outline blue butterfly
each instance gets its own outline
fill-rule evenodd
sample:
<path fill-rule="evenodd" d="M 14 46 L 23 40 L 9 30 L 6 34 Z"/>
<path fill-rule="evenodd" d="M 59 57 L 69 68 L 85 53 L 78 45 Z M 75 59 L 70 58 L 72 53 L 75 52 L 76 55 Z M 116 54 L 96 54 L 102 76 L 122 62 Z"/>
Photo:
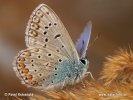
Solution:
<path fill-rule="evenodd" d="M 14 69 L 17 75 L 21 80 L 21 82 L 27 86 L 39 89 L 48 90 L 53 90 L 60 89 L 67 85 L 72 85 L 79 82 L 84 78 L 86 74 L 91 73 L 86 71 L 87 70 L 89 66 L 89 62 L 86 57 L 86 53 L 88 46 L 90 38 L 92 26 L 91 22 L 89 22 L 85 28 L 83 33 L 80 38 L 77 42 L 75 48 L 75 46 L 68 33 L 66 29 L 59 18 L 54 12 L 51 8 L 44 4 L 40 4 L 33 12 L 28 23 L 26 30 L 26 36 L 25 38 L 27 49 L 20 51 L 14 61 Z"/>

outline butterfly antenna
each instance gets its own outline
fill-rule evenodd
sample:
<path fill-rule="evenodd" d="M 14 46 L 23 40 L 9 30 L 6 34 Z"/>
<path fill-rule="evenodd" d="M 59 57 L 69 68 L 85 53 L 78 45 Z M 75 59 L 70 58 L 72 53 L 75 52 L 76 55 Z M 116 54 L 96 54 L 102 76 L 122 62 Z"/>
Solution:
<path fill-rule="evenodd" d="M 89 47 L 93 46 L 95 42 L 101 35 L 101 33 L 98 33 L 94 40 L 93 41 L 89 46 Z"/>

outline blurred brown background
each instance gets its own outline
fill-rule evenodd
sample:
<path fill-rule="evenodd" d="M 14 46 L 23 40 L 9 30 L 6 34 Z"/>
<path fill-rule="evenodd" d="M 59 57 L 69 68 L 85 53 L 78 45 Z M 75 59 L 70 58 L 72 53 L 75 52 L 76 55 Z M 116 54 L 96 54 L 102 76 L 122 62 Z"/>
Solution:
<path fill-rule="evenodd" d="M 92 32 L 91 41 L 92 42 L 98 33 L 101 33 L 101 37 L 97 40 L 93 46 L 89 48 L 88 52 L 88 56 L 90 60 L 90 68 L 95 78 L 97 78 L 102 67 L 104 61 L 106 56 L 113 54 L 115 50 L 116 50 L 120 47 L 124 48 L 128 48 L 130 44 L 132 48 L 133 36 L 133 0 L 0 0 L 0 92 L 1 96 L 2 96 L 4 92 L 24 92 L 29 91 L 26 87 L 20 84 L 20 81 L 16 76 L 13 70 L 12 69 L 12 63 L 14 56 L 16 56 L 18 51 L 19 51 L 26 48 L 25 43 L 24 37 L 25 35 L 25 29 L 30 15 L 35 8 L 35 7 L 41 3 L 44 3 L 51 7 L 57 14 L 60 18 L 66 27 L 70 34 L 70 35 L 75 43 L 76 40 L 80 35 L 84 27 L 89 20 L 91 20 L 93 24 L 93 28 Z"/>

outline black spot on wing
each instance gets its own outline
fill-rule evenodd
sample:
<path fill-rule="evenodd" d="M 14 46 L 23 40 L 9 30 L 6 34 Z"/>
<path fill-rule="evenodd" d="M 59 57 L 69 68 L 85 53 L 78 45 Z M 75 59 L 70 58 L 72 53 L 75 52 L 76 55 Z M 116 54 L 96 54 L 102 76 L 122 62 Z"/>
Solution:
<path fill-rule="evenodd" d="M 54 23 L 55 27 L 57 24 L 58 23 Z"/>
<path fill-rule="evenodd" d="M 39 58 L 41 58 L 40 54 L 38 57 Z"/>
<path fill-rule="evenodd" d="M 42 34 L 46 35 L 47 33 L 47 31 L 43 31 L 45 32 Z"/>
<path fill-rule="evenodd" d="M 85 43 L 83 39 L 82 43 L 84 46 Z"/>
<path fill-rule="evenodd" d="M 64 45 L 62 45 L 62 48 L 64 48 Z"/>
<path fill-rule="evenodd" d="M 51 56 L 53 54 L 48 54 L 48 56 Z"/>
<path fill-rule="evenodd" d="M 48 29 L 48 26 L 45 26 L 45 29 Z"/>
<path fill-rule="evenodd" d="M 39 74 L 39 76 L 42 76 L 42 74 Z"/>
<path fill-rule="evenodd" d="M 61 36 L 61 34 L 57 34 L 54 38 L 55 39 Z"/>
<path fill-rule="evenodd" d="M 53 24 L 49 23 L 49 27 L 50 26 Z"/>
<path fill-rule="evenodd" d="M 45 42 L 48 42 L 48 38 L 47 39 L 46 37 Z"/>
<path fill-rule="evenodd" d="M 34 62 L 33 58 L 31 61 L 32 62 Z"/>
<path fill-rule="evenodd" d="M 61 58 L 60 60 L 59 58 L 59 62 L 62 62 Z"/>
<path fill-rule="evenodd" d="M 57 68 L 54 69 L 57 70 Z"/>
<path fill-rule="evenodd" d="M 47 45 L 45 43 L 43 47 L 46 48 Z"/>
<path fill-rule="evenodd" d="M 49 15 L 49 12 L 46 12 L 47 15 Z"/>

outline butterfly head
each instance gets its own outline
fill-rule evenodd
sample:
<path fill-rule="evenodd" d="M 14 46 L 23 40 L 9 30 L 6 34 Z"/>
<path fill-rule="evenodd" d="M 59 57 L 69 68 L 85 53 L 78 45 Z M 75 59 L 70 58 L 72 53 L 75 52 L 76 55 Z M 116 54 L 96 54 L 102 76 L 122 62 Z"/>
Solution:
<path fill-rule="evenodd" d="M 80 62 L 84 65 L 88 65 L 89 64 L 89 60 L 88 62 L 87 56 L 84 58 L 80 58 Z"/>
<path fill-rule="evenodd" d="M 83 58 L 80 58 L 80 65 L 81 65 L 83 69 L 87 70 L 89 65 L 89 59 L 88 61 L 87 56 Z"/>

